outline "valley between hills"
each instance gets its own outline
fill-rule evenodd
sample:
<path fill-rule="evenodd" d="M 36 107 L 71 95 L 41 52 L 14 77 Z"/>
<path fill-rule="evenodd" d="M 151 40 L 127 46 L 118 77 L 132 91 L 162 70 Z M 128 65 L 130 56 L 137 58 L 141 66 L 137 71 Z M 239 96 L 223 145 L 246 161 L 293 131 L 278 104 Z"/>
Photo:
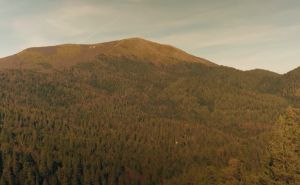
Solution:
<path fill-rule="evenodd" d="M 205 59 L 194 56 L 174 47 L 157 43 L 139 38 L 131 38 L 122 40 L 90 45 L 83 45 L 70 44 L 26 49 L 14 55 L 0 59 L 0 185 L 167 185 L 300 185 L 300 67 L 283 75 L 260 69 L 245 71 L 218 65 Z"/>

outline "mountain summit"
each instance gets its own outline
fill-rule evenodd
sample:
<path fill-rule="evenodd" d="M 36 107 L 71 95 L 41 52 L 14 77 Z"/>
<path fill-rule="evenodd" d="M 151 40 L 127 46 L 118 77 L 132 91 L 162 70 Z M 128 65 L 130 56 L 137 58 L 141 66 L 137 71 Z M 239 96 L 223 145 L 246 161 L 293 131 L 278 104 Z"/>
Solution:
<path fill-rule="evenodd" d="M 26 49 L 19 53 L 5 58 L 0 59 L 0 69 L 28 69 L 44 67 L 46 66 L 56 68 L 66 67 L 95 60 L 106 60 L 111 61 L 116 60 L 137 61 L 151 63 L 158 65 L 163 64 L 169 64 L 181 62 L 191 62 L 200 63 L 209 66 L 215 66 L 217 65 L 209 61 L 189 54 L 172 46 L 157 43 L 140 38 L 129 38 L 131 39 L 126 39 L 103 43 L 86 45 L 87 44 L 69 44 L 44 47 L 38 47 Z"/>

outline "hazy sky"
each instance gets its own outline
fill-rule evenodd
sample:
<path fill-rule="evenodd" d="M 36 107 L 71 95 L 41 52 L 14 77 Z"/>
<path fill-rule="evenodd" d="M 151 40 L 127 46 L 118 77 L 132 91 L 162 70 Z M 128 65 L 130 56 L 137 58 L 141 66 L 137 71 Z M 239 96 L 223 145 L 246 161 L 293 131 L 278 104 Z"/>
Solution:
<path fill-rule="evenodd" d="M 0 0 L 0 58 L 9 55 L 28 47 L 60 44 L 65 43 L 94 43 L 130 37 L 143 37 L 151 40 L 173 45 L 195 55 L 206 58 L 216 63 L 242 69 L 261 68 L 283 73 L 300 65 L 300 0 L 80 0 Z"/>

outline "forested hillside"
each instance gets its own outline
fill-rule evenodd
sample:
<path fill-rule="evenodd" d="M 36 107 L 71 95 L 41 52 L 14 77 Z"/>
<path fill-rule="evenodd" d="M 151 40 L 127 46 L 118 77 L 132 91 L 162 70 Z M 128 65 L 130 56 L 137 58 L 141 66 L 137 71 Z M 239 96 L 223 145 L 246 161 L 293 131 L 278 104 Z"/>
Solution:
<path fill-rule="evenodd" d="M 115 185 L 122 184 L 151 185 L 158 184 L 183 185 L 193 184 L 213 185 L 226 184 L 231 185 L 276 184 L 299 184 L 299 170 L 296 165 L 291 169 L 282 170 L 281 160 L 273 162 L 276 157 L 295 165 L 294 160 L 299 160 L 299 134 L 291 129 L 285 133 L 285 126 L 278 126 L 275 122 L 290 124 L 289 117 L 284 116 L 287 109 L 291 111 L 291 106 L 297 107 L 298 91 L 300 87 L 300 72 L 294 71 L 285 75 L 281 75 L 267 71 L 257 70 L 243 72 L 229 67 L 219 66 L 201 58 L 195 57 L 173 47 L 135 38 L 94 45 L 68 45 L 40 48 L 32 48 L 15 55 L 0 60 L 0 185 Z M 278 153 L 283 142 L 294 142 L 285 149 L 293 156 Z M 300 125 L 297 113 L 293 113 L 293 129 Z M 279 132 L 284 132 L 278 137 Z"/>

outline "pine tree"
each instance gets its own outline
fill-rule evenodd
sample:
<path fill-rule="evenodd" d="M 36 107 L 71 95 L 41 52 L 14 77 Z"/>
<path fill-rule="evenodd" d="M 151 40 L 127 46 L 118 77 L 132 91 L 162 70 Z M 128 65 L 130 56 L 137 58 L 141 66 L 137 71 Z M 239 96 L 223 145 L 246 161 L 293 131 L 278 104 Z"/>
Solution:
<path fill-rule="evenodd" d="M 298 109 L 289 108 L 284 115 L 280 117 L 277 123 L 272 136 L 269 147 L 269 155 L 270 155 L 268 163 L 268 175 L 270 179 L 270 183 L 278 185 L 288 184 L 292 184 L 296 185 L 300 184 L 300 138 L 300 110 Z"/>

